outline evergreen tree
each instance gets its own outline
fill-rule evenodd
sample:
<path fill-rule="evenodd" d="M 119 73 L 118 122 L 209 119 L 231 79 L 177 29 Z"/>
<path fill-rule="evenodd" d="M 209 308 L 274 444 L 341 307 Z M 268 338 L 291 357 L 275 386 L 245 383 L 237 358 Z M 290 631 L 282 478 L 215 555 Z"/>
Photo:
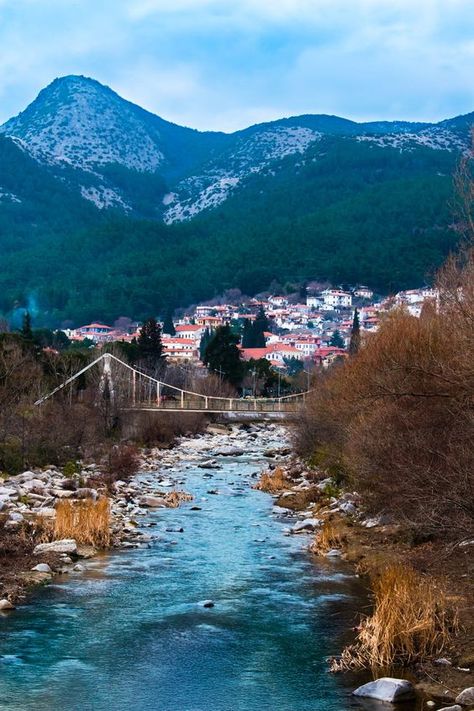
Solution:
<path fill-rule="evenodd" d="M 239 339 L 237 335 L 232 333 L 229 325 L 218 326 L 205 350 L 204 361 L 210 371 L 219 375 L 233 385 L 236 386 L 241 382 L 243 371 L 243 365 L 240 359 L 240 352 L 237 346 Z"/>
<path fill-rule="evenodd" d="M 354 314 L 353 322 L 351 331 L 351 335 L 349 347 L 349 354 L 352 356 L 356 355 L 359 351 L 361 338 L 360 333 L 360 324 L 358 310 L 356 307 Z"/>
<path fill-rule="evenodd" d="M 33 333 L 31 323 L 31 317 L 29 312 L 25 311 L 23 318 L 22 327 L 20 331 L 22 337 L 27 343 L 32 344 L 34 339 L 33 338 Z"/>
<path fill-rule="evenodd" d="M 212 337 L 211 330 L 207 327 L 202 335 L 200 342 L 199 350 L 200 354 L 200 359 L 204 362 L 205 355 L 207 347 Z"/>
<path fill-rule="evenodd" d="M 156 368 L 162 361 L 163 357 L 163 347 L 161 337 L 161 327 L 155 318 L 151 317 L 145 321 L 140 330 L 137 341 L 138 349 L 138 356 L 148 368 Z"/>
<path fill-rule="evenodd" d="M 264 310 L 261 306 L 252 325 L 251 332 L 251 339 L 252 345 L 249 347 L 256 348 L 264 348 L 266 344 L 264 332 L 268 331 L 269 327 L 269 323 Z"/>
<path fill-rule="evenodd" d="M 252 329 L 252 324 L 249 318 L 244 319 L 244 324 L 242 334 L 242 348 L 252 348 L 252 338 L 253 334 Z"/>
<path fill-rule="evenodd" d="M 337 328 L 333 333 L 329 343 L 330 343 L 330 346 L 340 348 L 344 348 L 345 344 L 342 336 L 339 330 Z"/>
<path fill-rule="evenodd" d="M 163 327 L 163 333 L 173 337 L 176 335 L 176 331 L 173 320 L 173 311 L 171 308 L 167 310 L 164 320 Z"/>

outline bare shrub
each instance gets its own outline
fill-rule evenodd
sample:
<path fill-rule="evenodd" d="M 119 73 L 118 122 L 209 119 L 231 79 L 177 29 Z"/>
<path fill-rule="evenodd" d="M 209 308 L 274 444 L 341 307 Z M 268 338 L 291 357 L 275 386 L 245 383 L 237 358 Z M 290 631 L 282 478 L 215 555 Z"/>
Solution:
<path fill-rule="evenodd" d="M 397 520 L 419 529 L 461 540 L 472 535 L 474 528 L 474 413 L 473 405 L 474 383 L 474 252 L 470 250 L 448 261 L 438 278 L 439 304 L 426 309 L 418 319 L 401 310 L 390 313 L 356 356 L 319 382 L 296 429 L 295 440 L 299 451 L 334 474 L 349 477 L 353 485 L 360 491 L 368 508 L 375 513 L 386 511 Z"/>
<path fill-rule="evenodd" d="M 439 655 L 449 648 L 453 636 L 457 630 L 457 615 L 444 592 L 439 587 L 432 578 L 420 575 L 411 568 L 402 564 L 396 564 L 385 568 L 372 582 L 374 601 L 374 610 L 372 615 L 362 620 L 355 643 L 344 650 L 340 659 L 334 660 L 331 667 L 332 671 L 340 671 L 360 668 L 391 667 L 395 664 L 407 665 L 419 660 Z"/>
<path fill-rule="evenodd" d="M 168 447 L 175 441 L 177 437 L 195 434 L 203 430 L 207 422 L 206 414 L 198 412 L 182 412 L 176 413 L 170 411 L 161 413 L 157 412 L 149 413 L 134 413 L 135 420 L 134 433 L 134 438 L 143 445 L 148 446 L 157 446 Z"/>
<path fill-rule="evenodd" d="M 113 482 L 119 480 L 128 481 L 138 470 L 140 459 L 138 448 L 133 444 L 123 444 L 113 445 L 109 450 L 107 460 L 106 469 L 103 475 L 104 481 L 109 485 Z"/>

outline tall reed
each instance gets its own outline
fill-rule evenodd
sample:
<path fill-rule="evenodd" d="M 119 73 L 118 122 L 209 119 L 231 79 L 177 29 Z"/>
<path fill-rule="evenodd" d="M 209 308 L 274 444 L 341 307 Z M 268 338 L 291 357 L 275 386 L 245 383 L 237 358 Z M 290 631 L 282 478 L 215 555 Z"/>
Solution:
<path fill-rule="evenodd" d="M 456 633 L 458 625 L 456 612 L 450 604 L 444 592 L 429 577 L 421 575 L 409 566 L 402 564 L 394 564 L 386 567 L 372 583 L 374 596 L 374 613 L 361 622 L 355 643 L 344 650 L 340 659 L 334 660 L 331 667 L 332 671 L 340 671 L 350 669 L 383 667 L 388 668 L 394 665 L 405 665 L 440 654 L 449 647 L 452 637 Z"/>
<path fill-rule="evenodd" d="M 88 500 L 73 502 L 66 500 L 60 501 L 56 508 L 56 515 L 53 535 L 55 539 L 74 538 L 78 543 L 89 544 L 97 547 L 104 548 L 109 546 L 111 537 L 110 528 L 110 512 L 109 501 L 105 496 L 96 501 Z"/>
<path fill-rule="evenodd" d="M 315 553 L 319 555 L 323 555 L 334 549 L 340 549 L 343 545 L 345 538 L 342 524 L 336 521 L 332 521 L 326 520 L 321 528 L 317 533 L 313 543 L 310 548 Z"/>

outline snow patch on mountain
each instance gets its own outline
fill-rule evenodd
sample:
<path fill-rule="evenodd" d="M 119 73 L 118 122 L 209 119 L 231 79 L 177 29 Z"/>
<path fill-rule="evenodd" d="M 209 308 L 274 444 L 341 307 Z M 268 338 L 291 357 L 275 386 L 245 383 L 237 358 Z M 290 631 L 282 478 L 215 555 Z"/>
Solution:
<path fill-rule="evenodd" d="M 102 185 L 96 186 L 81 186 L 81 193 L 82 197 L 92 202 L 100 209 L 106 209 L 114 207 L 119 207 L 127 212 L 131 210 L 130 205 L 126 204 L 122 197 L 113 190 Z"/>
<path fill-rule="evenodd" d="M 321 138 L 321 133 L 305 127 L 277 127 L 253 133 L 249 138 L 247 134 L 240 136 L 233 148 L 219 157 L 205 168 L 200 176 L 192 176 L 180 182 L 173 193 L 168 193 L 162 201 L 165 207 L 164 222 L 169 224 L 190 219 L 206 209 L 215 207 L 224 202 L 243 179 L 254 173 L 259 173 L 271 163 L 297 153 L 303 154 L 312 143 Z M 230 167 L 224 169 L 218 167 L 223 164 Z"/>
<path fill-rule="evenodd" d="M 457 134 L 449 130 L 436 127 L 437 128 L 428 128 L 416 133 L 405 132 L 407 133 L 388 134 L 379 136 L 373 135 L 365 135 L 357 136 L 355 140 L 370 142 L 384 148 L 396 148 L 402 150 L 412 150 L 418 146 L 423 146 L 435 150 L 457 151 L 464 150 L 467 146 L 467 141 Z"/>
<path fill-rule="evenodd" d="M 0 202 L 20 203 L 22 202 L 20 198 L 14 194 L 10 192 L 6 191 L 0 187 Z"/>

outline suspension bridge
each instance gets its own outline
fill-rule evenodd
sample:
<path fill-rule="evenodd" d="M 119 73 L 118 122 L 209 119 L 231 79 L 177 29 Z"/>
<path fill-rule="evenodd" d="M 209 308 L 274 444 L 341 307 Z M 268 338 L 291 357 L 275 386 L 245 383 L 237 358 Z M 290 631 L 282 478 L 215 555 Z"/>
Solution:
<path fill-rule="evenodd" d="M 153 377 L 133 367 L 110 353 L 102 355 L 64 381 L 50 392 L 37 400 L 34 404 L 39 407 L 61 392 L 72 394 L 75 382 L 84 377 L 87 372 L 97 368 L 99 375 L 97 385 L 99 393 L 124 410 L 144 411 L 173 412 L 177 411 L 239 414 L 248 413 L 255 418 L 268 416 L 283 417 L 297 412 L 303 406 L 309 391 L 275 398 L 251 397 L 227 397 L 205 394 L 175 386 Z"/>

